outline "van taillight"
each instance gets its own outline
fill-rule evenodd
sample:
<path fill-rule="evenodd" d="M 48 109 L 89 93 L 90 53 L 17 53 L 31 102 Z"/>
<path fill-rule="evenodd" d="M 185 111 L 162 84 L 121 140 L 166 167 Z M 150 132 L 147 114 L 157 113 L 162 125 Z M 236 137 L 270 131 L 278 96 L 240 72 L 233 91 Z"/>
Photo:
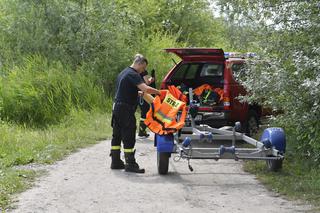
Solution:
<path fill-rule="evenodd" d="M 230 102 L 230 98 L 228 97 L 224 97 L 223 101 L 224 99 L 224 110 L 230 110 L 231 108 Z"/>

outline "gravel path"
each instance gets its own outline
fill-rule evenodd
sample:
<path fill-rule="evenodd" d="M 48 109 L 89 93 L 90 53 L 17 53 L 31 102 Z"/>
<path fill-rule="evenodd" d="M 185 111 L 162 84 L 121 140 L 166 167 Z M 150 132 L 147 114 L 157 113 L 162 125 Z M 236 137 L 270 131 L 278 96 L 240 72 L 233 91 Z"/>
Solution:
<path fill-rule="evenodd" d="M 255 176 L 243 171 L 241 163 L 230 160 L 213 161 L 209 160 L 195 160 L 191 162 L 195 172 L 190 172 L 185 161 L 176 162 L 170 161 L 169 175 L 163 176 L 158 175 L 156 165 L 156 153 L 152 141 L 146 139 L 137 141 L 137 160 L 146 170 L 146 174 L 134 174 L 121 171 L 113 171 L 109 169 L 110 161 L 108 155 L 110 147 L 110 141 L 104 141 L 92 147 L 84 149 L 49 167 L 49 173 L 40 178 L 33 188 L 19 195 L 14 204 L 16 208 L 10 212 L 34 213 L 53 212 L 69 213 L 78 212 L 92 213 L 105 212 L 113 213 L 118 212 L 129 213 L 136 212 L 171 213 L 187 213 L 191 212 L 202 213 L 210 212 L 229 213 L 244 212 L 273 213 L 306 212 L 310 207 L 286 200 L 269 191 L 256 180 Z"/>

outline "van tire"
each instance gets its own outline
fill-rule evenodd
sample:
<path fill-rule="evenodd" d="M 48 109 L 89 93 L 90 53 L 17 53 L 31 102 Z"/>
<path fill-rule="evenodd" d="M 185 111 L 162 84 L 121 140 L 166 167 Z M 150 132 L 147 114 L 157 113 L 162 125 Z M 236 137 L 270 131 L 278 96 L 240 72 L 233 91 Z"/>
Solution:
<path fill-rule="evenodd" d="M 255 110 L 250 110 L 249 109 L 248 114 L 245 127 L 245 131 L 246 135 L 250 136 L 251 137 L 257 133 L 259 128 L 259 120 L 258 115 Z"/>

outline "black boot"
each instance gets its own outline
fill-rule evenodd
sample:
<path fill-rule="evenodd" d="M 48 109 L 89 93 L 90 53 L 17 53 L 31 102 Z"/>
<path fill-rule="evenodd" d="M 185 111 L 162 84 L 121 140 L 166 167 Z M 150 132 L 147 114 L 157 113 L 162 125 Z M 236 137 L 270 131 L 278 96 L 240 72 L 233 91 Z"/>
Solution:
<path fill-rule="evenodd" d="M 111 150 L 111 151 L 110 155 L 112 160 L 111 165 L 111 169 L 124 169 L 125 167 L 124 162 L 121 160 L 120 155 L 120 150 Z"/>
<path fill-rule="evenodd" d="M 125 171 L 128 172 L 141 173 L 145 173 L 145 169 L 140 169 L 138 164 L 137 164 L 134 156 L 135 154 L 135 150 L 134 152 L 126 153 L 125 154 L 125 160 L 126 162 L 125 167 Z"/>
<path fill-rule="evenodd" d="M 147 126 L 145 125 L 144 121 L 141 120 L 139 124 L 139 129 L 138 136 L 141 137 L 149 137 L 149 135 L 146 130 Z"/>

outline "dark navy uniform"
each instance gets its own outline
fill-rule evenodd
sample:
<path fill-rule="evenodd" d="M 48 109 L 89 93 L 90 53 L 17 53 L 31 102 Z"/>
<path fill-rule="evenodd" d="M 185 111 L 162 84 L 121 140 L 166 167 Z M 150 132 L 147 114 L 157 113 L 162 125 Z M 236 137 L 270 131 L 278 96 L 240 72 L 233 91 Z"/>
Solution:
<path fill-rule="evenodd" d="M 120 150 L 121 146 L 121 141 L 123 141 L 124 151 L 127 152 L 132 152 L 135 145 L 135 139 L 136 125 L 135 112 L 137 107 L 138 89 L 137 85 L 138 85 L 144 82 L 139 73 L 135 69 L 128 67 L 119 74 L 117 78 L 116 88 L 116 92 L 114 102 L 112 116 L 112 122 L 113 132 L 111 144 L 112 146 L 112 150 Z"/>

